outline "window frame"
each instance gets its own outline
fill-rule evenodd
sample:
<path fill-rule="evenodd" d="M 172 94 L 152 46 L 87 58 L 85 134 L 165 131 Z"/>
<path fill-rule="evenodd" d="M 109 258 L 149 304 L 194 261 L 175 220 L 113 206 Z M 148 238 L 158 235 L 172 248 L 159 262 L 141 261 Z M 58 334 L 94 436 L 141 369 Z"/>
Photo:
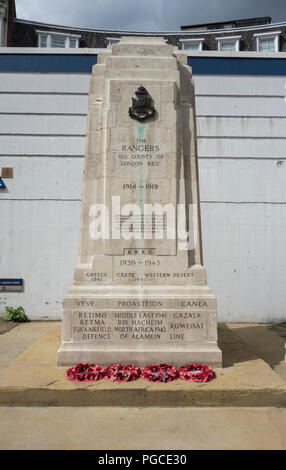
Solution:
<path fill-rule="evenodd" d="M 233 51 L 238 52 L 240 51 L 240 43 L 241 35 L 237 36 L 226 36 L 216 37 L 216 40 L 218 44 L 218 48 L 217 50 L 221 52 Z M 234 48 L 232 49 L 226 49 L 222 50 L 221 48 L 221 44 L 224 43 L 230 43 L 228 42 L 233 42 L 234 44 Z"/>
<path fill-rule="evenodd" d="M 275 31 L 259 33 L 255 33 L 253 36 L 256 40 L 256 51 L 259 52 L 273 52 L 279 52 L 280 50 L 280 38 L 281 30 L 277 31 Z M 268 50 L 261 51 L 259 48 L 261 38 L 262 39 L 273 39 L 274 41 L 274 51 L 266 51 Z"/>
<path fill-rule="evenodd" d="M 61 49 L 66 48 L 70 48 L 70 39 L 72 39 L 76 40 L 76 46 L 71 49 L 79 48 L 79 40 L 81 37 L 81 35 L 71 34 L 66 33 L 62 32 L 58 32 L 49 30 L 35 30 L 38 35 L 38 47 L 41 48 L 53 48 L 52 45 L 52 38 L 55 37 L 60 37 L 65 39 L 65 46 Z M 44 37 L 43 36 L 47 37 L 47 46 L 41 46 L 41 37 Z"/>
<path fill-rule="evenodd" d="M 191 51 L 189 52 L 196 51 L 202 51 L 203 49 L 203 43 L 205 39 L 204 37 L 199 37 L 201 38 L 188 38 L 180 39 L 179 41 L 182 46 L 182 50 L 187 51 Z M 187 49 L 186 50 L 185 45 L 189 43 L 195 44 L 199 44 L 199 45 L 198 49 Z"/>

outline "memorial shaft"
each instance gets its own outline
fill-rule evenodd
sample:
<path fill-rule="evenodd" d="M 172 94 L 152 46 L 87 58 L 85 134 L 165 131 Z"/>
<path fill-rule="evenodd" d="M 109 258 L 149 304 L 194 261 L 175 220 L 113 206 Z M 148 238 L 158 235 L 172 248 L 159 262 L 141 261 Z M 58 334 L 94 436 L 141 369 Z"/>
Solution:
<path fill-rule="evenodd" d="M 207 285 L 205 269 L 202 264 L 202 252 L 197 157 L 194 86 L 190 68 L 187 64 L 187 56 L 176 48 L 165 44 L 163 38 L 143 38 L 127 37 L 98 55 L 98 63 L 93 68 L 90 86 L 80 234 L 79 260 L 74 275 L 74 281 L 63 302 L 62 345 L 58 352 L 58 365 L 68 365 L 83 362 L 94 362 L 104 366 L 114 363 L 135 363 L 140 366 L 152 363 L 167 363 L 182 365 L 198 362 L 221 366 L 221 352 L 217 345 L 217 313 L 216 298 Z"/>

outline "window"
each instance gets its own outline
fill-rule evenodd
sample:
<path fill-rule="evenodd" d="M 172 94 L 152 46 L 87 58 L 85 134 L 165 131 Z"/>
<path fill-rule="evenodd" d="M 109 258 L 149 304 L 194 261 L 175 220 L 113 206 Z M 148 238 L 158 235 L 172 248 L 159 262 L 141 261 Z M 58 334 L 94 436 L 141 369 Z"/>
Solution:
<path fill-rule="evenodd" d="M 223 36 L 225 37 L 217 37 L 216 39 L 218 43 L 218 50 L 221 51 L 239 51 L 240 47 L 240 42 L 241 36 L 235 36 L 229 37 Z"/>
<path fill-rule="evenodd" d="M 39 47 L 47 47 L 47 42 L 48 36 L 46 35 L 40 35 L 39 40 Z"/>
<path fill-rule="evenodd" d="M 256 39 L 256 47 L 257 51 L 264 52 L 279 52 L 279 35 L 281 34 L 281 30 L 276 32 L 264 33 L 258 33 L 253 35 Z"/>
<path fill-rule="evenodd" d="M 52 36 L 52 38 L 51 47 L 60 48 L 65 48 L 66 46 L 66 39 L 67 38 L 63 37 Z"/>
<path fill-rule="evenodd" d="M 188 43 L 184 44 L 184 50 L 200 50 L 200 43 L 193 42 L 195 43 Z"/>
<path fill-rule="evenodd" d="M 180 42 L 182 46 L 182 50 L 199 51 L 201 51 L 203 48 L 203 44 L 204 38 L 194 38 L 190 39 L 181 39 Z"/>
<path fill-rule="evenodd" d="M 226 50 L 236 50 L 236 42 L 234 41 L 223 41 L 220 45 L 220 49 L 221 51 Z"/>
<path fill-rule="evenodd" d="M 77 46 L 77 40 L 73 38 L 70 38 L 70 48 L 76 48 Z"/>
<path fill-rule="evenodd" d="M 259 51 L 275 51 L 275 39 L 273 38 L 270 39 L 266 38 L 261 38 L 259 41 Z"/>
<path fill-rule="evenodd" d="M 79 48 L 79 43 L 80 35 L 71 34 L 69 35 L 52 31 L 37 31 L 38 35 L 38 47 L 45 48 Z"/>

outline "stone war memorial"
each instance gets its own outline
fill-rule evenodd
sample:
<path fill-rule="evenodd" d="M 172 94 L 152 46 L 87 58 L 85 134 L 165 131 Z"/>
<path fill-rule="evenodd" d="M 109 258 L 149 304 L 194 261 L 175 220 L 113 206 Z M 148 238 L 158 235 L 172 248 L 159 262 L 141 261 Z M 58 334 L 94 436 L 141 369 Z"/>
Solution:
<path fill-rule="evenodd" d="M 98 55 L 98 62 L 93 68 L 90 84 L 86 151 L 84 171 L 79 256 L 73 284 L 63 301 L 62 343 L 58 353 L 58 365 L 63 366 L 86 362 L 92 362 L 104 366 L 114 363 L 145 365 L 165 363 L 180 366 L 193 363 L 221 366 L 221 351 L 217 345 L 217 299 L 207 285 L 206 271 L 202 264 L 202 245 L 198 180 L 195 101 L 191 69 L 187 64 L 187 55 L 165 43 L 163 38 L 145 37 L 123 37 L 120 41 Z"/>

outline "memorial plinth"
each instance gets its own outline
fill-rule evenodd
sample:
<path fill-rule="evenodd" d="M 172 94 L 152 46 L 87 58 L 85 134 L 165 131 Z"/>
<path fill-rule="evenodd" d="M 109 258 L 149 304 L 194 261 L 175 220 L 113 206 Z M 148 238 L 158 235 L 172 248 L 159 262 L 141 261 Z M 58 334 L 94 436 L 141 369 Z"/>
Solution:
<path fill-rule="evenodd" d="M 217 345 L 217 322 L 216 299 L 207 285 L 205 269 L 202 265 L 202 252 L 197 160 L 195 102 L 191 70 L 187 63 L 187 56 L 164 42 L 163 38 L 143 38 L 127 37 L 98 55 L 98 63 L 93 68 L 90 85 L 80 238 L 79 260 L 74 275 L 74 281 L 63 302 L 62 344 L 58 352 L 58 365 L 68 365 L 83 362 L 94 362 L 103 366 L 113 363 L 135 363 L 140 366 L 152 363 L 169 363 L 180 366 L 194 362 L 221 365 L 221 352 Z"/>

